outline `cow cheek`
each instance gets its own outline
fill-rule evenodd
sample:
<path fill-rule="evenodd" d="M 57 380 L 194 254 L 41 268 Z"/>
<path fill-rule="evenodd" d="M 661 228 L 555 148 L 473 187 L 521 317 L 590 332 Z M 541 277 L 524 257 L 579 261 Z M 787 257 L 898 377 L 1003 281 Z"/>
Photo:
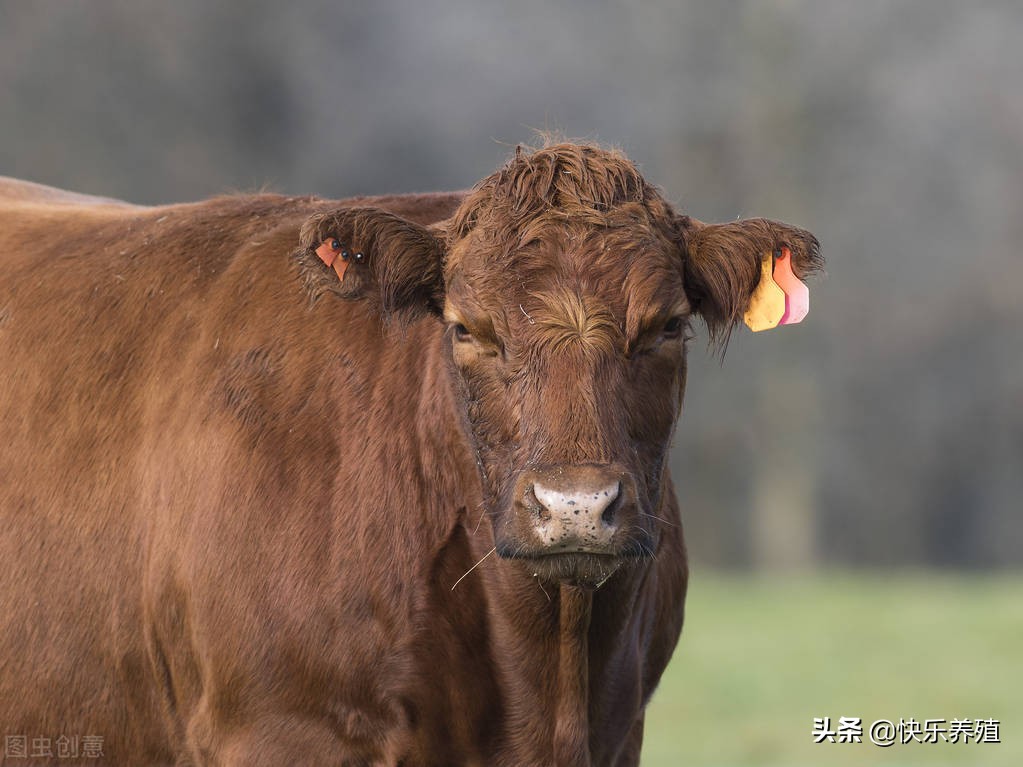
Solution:
<path fill-rule="evenodd" d="M 458 368 L 459 386 L 462 399 L 465 431 L 478 459 L 481 476 L 488 494 L 497 495 L 510 472 L 511 455 L 517 442 L 516 431 L 518 420 L 515 416 L 516 409 L 507 396 L 507 389 L 481 365 L 475 364 Z"/>
<path fill-rule="evenodd" d="M 684 364 L 653 364 L 638 372 L 632 381 L 631 392 L 644 392 L 643 396 L 631 396 L 628 406 L 623 409 L 630 415 L 629 432 L 640 466 L 639 474 L 644 482 L 651 507 L 656 507 L 659 499 L 660 482 L 667 460 L 672 435 L 680 412 L 684 382 Z"/>

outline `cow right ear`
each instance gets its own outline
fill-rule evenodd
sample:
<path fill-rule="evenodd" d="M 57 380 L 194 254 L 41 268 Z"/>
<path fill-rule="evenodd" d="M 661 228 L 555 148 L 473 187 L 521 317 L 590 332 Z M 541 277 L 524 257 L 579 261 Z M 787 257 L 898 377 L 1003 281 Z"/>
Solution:
<path fill-rule="evenodd" d="M 410 319 L 426 313 L 441 315 L 444 301 L 443 265 L 445 250 L 444 242 L 427 228 L 380 209 L 369 207 L 349 207 L 315 214 L 305 221 L 301 229 L 298 256 L 309 288 L 314 296 L 328 291 L 348 299 L 363 299 L 376 303 L 384 317 Z"/>
<path fill-rule="evenodd" d="M 685 289 L 693 310 L 704 318 L 712 339 L 725 345 L 732 329 L 750 308 L 764 273 L 765 259 L 770 266 L 772 254 L 789 253 L 786 259 L 793 280 L 800 280 L 822 268 L 823 264 L 817 239 L 809 231 L 780 222 L 761 218 L 739 220 L 722 224 L 707 224 L 683 215 L 676 223 L 682 235 L 685 261 Z M 786 300 L 782 290 L 772 283 L 772 287 L 780 294 L 781 308 L 774 320 L 782 318 Z M 771 269 L 766 269 L 767 280 L 771 281 Z"/>

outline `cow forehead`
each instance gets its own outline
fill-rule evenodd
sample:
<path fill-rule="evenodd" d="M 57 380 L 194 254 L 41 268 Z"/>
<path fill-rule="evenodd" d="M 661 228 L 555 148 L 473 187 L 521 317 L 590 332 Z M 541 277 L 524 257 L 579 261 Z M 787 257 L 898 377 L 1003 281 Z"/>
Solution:
<path fill-rule="evenodd" d="M 593 315 L 605 311 L 623 318 L 631 309 L 662 310 L 683 300 L 682 259 L 677 246 L 649 228 L 566 225 L 545 227 L 541 234 L 515 238 L 510 242 L 496 242 L 482 233 L 462 242 L 447 267 L 448 307 L 457 310 L 498 314 L 514 309 L 516 314 L 528 314 L 531 309 L 578 325 L 583 314 Z"/>
<path fill-rule="evenodd" d="M 514 335 L 526 340 L 540 336 L 564 341 L 577 340 L 594 349 L 620 347 L 644 325 L 670 315 L 689 313 L 682 285 L 682 261 L 676 245 L 663 239 L 627 230 L 585 230 L 566 228 L 542 238 L 535 238 L 519 247 L 467 246 L 456 265 L 449 269 L 445 313 L 449 321 L 481 322 L 503 335 Z"/>

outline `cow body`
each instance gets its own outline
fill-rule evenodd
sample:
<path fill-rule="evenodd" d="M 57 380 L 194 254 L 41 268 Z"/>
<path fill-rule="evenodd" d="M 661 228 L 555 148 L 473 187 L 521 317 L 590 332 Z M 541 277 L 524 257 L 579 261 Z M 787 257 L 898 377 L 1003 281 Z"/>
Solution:
<path fill-rule="evenodd" d="M 230 197 L 197 204 L 147 208 L 7 181 L 0 184 L 0 538 L 0 731 L 29 737 L 101 736 L 105 763 L 145 765 L 446 765 L 637 764 L 642 737 L 643 711 L 677 641 L 682 622 L 687 567 L 680 520 L 667 472 L 657 475 L 649 556 L 611 568 L 601 581 L 539 572 L 543 565 L 494 555 L 503 529 L 493 521 L 481 448 L 467 433 L 463 401 L 451 361 L 452 330 L 428 312 L 389 322 L 386 302 L 332 294 L 332 271 L 295 253 L 303 224 L 367 207 L 408 227 L 439 225 L 457 212 L 465 195 L 428 195 L 335 202 L 272 196 Z"/>

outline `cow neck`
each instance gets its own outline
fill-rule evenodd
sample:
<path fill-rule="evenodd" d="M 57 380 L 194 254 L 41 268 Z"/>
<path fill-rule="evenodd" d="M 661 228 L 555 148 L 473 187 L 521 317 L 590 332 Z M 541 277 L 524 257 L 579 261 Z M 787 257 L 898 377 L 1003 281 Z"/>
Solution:
<path fill-rule="evenodd" d="M 540 584 L 519 561 L 491 558 L 478 568 L 489 624 L 490 649 L 502 698 L 504 732 L 500 754 L 492 763 L 503 766 L 520 765 L 590 765 L 591 650 L 589 637 L 593 603 L 592 591 L 565 585 Z M 481 529 L 470 547 L 483 549 L 474 558 L 478 559 L 484 555 L 492 537 Z"/>
<path fill-rule="evenodd" d="M 588 637 L 593 605 L 593 591 L 563 584 L 560 589 L 558 692 L 555 714 L 554 751 L 555 764 L 588 767 L 590 763 L 589 740 L 589 648 Z"/>

